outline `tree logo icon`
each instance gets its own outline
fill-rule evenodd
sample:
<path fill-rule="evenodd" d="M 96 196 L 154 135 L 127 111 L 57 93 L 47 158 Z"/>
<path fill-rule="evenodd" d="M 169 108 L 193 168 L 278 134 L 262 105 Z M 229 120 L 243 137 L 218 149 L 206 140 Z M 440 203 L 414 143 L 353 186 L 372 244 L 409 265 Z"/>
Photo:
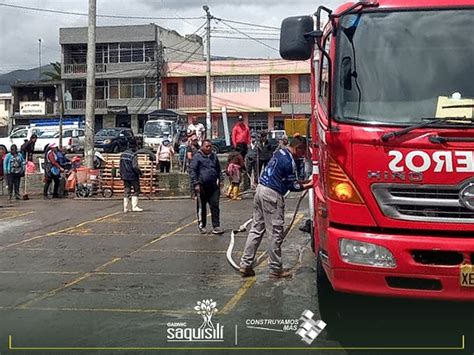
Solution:
<path fill-rule="evenodd" d="M 198 301 L 196 306 L 194 308 L 197 312 L 199 314 L 203 317 L 203 322 L 199 328 L 200 329 L 204 329 L 208 328 L 215 329 L 215 328 L 211 320 L 214 314 L 215 314 L 219 311 L 216 307 L 216 302 L 211 299 L 207 299 L 207 300 Z"/>

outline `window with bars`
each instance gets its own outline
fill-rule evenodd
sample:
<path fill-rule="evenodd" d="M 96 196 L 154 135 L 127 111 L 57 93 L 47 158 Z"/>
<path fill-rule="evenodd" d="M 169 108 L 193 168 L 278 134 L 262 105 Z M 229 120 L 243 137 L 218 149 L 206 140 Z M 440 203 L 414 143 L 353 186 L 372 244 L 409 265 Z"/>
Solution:
<path fill-rule="evenodd" d="M 110 44 L 108 45 L 109 51 L 109 62 L 112 63 L 118 63 L 119 61 L 119 45 L 116 43 L 112 44 Z"/>
<path fill-rule="evenodd" d="M 266 119 L 249 119 L 249 128 L 252 133 L 255 133 L 268 130 L 268 120 Z"/>
<path fill-rule="evenodd" d="M 134 78 L 132 79 L 113 79 L 96 81 L 96 99 L 104 100 L 109 99 L 149 98 L 155 98 L 156 96 L 155 79 L 149 78 Z M 71 87 L 71 93 L 74 100 L 85 100 L 86 88 L 86 81 L 73 81 Z"/>
<path fill-rule="evenodd" d="M 260 79 L 259 75 L 246 75 L 242 76 L 218 76 L 214 77 L 214 92 L 226 93 L 235 92 L 255 92 L 259 91 Z"/>
<path fill-rule="evenodd" d="M 146 93 L 146 97 L 149 98 L 155 98 L 156 96 L 156 80 L 154 79 L 145 78 Z"/>
<path fill-rule="evenodd" d="M 184 94 L 187 95 L 205 95 L 206 93 L 206 78 L 204 77 L 195 77 L 193 78 L 186 78 L 184 81 Z"/>
<path fill-rule="evenodd" d="M 118 99 L 119 97 L 119 80 L 117 79 L 113 79 L 109 80 L 109 98 L 112 99 Z"/>
<path fill-rule="evenodd" d="M 310 74 L 303 74 L 299 76 L 299 92 L 302 93 L 309 93 L 310 91 L 310 87 L 311 83 Z"/>
<path fill-rule="evenodd" d="M 133 44 L 131 43 L 120 43 L 119 46 L 120 53 L 119 54 L 120 62 L 123 63 L 128 62 L 132 62 L 132 48 Z"/>
<path fill-rule="evenodd" d="M 119 63 L 144 62 L 155 61 L 155 56 L 156 42 L 134 42 L 132 43 L 120 43 L 98 44 L 96 46 L 96 64 Z M 87 45 L 70 45 L 65 52 L 65 64 L 85 64 L 87 55 Z"/>
<path fill-rule="evenodd" d="M 140 79 L 132 79 L 132 97 L 135 98 L 144 98 L 145 96 L 145 92 L 144 79 L 142 78 Z"/>

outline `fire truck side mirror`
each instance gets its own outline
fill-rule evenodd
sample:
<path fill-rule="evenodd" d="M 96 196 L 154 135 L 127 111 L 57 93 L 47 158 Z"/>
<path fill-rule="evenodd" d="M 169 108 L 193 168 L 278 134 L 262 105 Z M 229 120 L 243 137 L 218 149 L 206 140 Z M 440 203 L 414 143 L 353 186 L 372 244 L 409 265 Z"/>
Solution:
<path fill-rule="evenodd" d="M 283 59 L 292 60 L 306 60 L 310 58 L 313 50 L 314 42 L 314 36 L 308 34 L 312 33 L 314 26 L 313 18 L 310 16 L 298 16 L 294 17 L 289 17 L 283 20 L 281 27 L 280 38 L 280 54 Z"/>

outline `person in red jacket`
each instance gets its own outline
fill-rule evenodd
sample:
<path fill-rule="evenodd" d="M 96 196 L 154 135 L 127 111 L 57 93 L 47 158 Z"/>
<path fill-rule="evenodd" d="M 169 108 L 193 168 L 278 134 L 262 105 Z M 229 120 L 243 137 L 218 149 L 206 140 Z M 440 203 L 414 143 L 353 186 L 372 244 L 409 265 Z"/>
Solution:
<path fill-rule="evenodd" d="M 248 150 L 248 146 L 251 142 L 251 138 L 250 131 L 249 127 L 244 123 L 242 115 L 239 115 L 238 120 L 239 122 L 233 127 L 232 132 L 232 141 L 233 147 L 241 152 L 243 158 L 245 159 Z"/>

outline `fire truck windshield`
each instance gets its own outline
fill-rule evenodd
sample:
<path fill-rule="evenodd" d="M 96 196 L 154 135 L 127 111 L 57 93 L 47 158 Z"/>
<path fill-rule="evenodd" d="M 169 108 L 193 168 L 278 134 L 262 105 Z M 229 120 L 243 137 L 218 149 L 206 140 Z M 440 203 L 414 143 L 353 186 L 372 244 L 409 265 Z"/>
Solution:
<path fill-rule="evenodd" d="M 474 9 L 438 10 L 386 12 L 373 12 L 346 15 L 342 17 L 337 33 L 337 52 L 334 67 L 336 78 L 334 86 L 335 120 L 407 125 L 422 122 L 422 118 L 431 117 L 436 118 L 440 103 L 446 99 L 464 103 L 474 102 L 464 99 L 474 99 L 474 42 L 471 31 L 474 27 Z"/>

